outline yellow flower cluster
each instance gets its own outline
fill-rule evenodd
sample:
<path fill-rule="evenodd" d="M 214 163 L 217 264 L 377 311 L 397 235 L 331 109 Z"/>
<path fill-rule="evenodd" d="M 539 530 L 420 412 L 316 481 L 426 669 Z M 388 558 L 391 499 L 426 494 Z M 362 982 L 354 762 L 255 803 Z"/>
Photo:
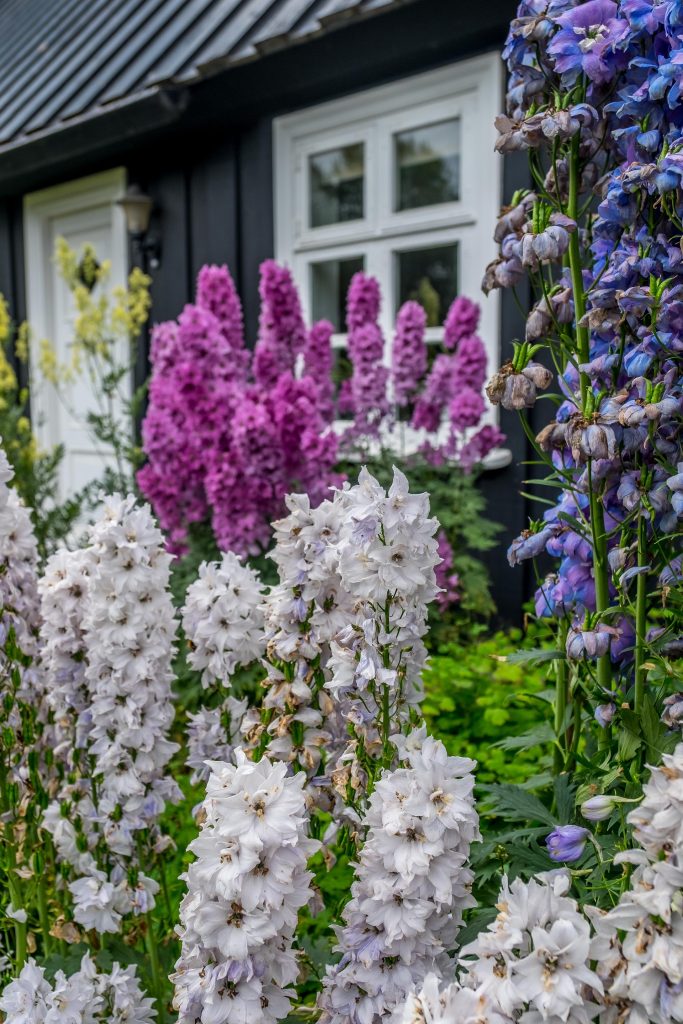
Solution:
<path fill-rule="evenodd" d="M 120 340 L 130 341 L 138 337 L 148 318 L 151 304 L 149 289 L 151 278 L 138 268 L 134 268 L 129 275 L 127 287 L 115 286 L 110 294 L 100 289 L 111 273 L 111 263 L 107 260 L 99 262 L 93 247 L 85 244 L 79 256 L 62 237 L 56 243 L 55 258 L 60 274 L 71 291 L 76 309 L 70 366 L 58 366 L 54 353 L 47 349 L 47 343 L 41 343 L 40 365 L 44 376 L 53 383 L 67 375 L 70 379 L 81 372 L 83 357 L 101 359 L 108 363 L 114 362 L 113 346 Z"/>
<path fill-rule="evenodd" d="M 128 288 L 118 287 L 113 290 L 114 304 L 111 311 L 112 322 L 121 333 L 133 338 L 138 336 L 147 321 L 151 305 L 151 298 L 149 290 L 151 278 L 140 269 L 136 267 L 131 272 L 128 279 Z"/>
<path fill-rule="evenodd" d="M 9 359 L 8 355 L 12 338 L 12 320 L 6 298 L 0 292 L 0 431 L 4 448 L 17 476 L 17 484 L 21 489 L 21 484 L 25 482 L 25 473 L 32 473 L 32 468 L 39 455 L 38 445 L 28 417 L 23 414 L 17 416 L 16 413 L 26 407 L 28 400 L 28 391 L 24 388 L 20 389 L 16 372 Z M 16 357 L 24 364 L 28 363 L 29 336 L 29 325 L 22 321 L 17 330 L 14 342 Z M 6 418 L 3 413 L 9 414 Z"/>
<path fill-rule="evenodd" d="M 0 345 L 4 346 L 9 339 L 11 328 L 11 318 L 7 302 L 2 294 L 0 294 Z"/>
<path fill-rule="evenodd" d="M 4 348 L 0 348 L 0 410 L 5 411 L 14 400 L 14 396 L 17 390 L 18 384 L 15 372 L 8 360 L 5 353 Z"/>

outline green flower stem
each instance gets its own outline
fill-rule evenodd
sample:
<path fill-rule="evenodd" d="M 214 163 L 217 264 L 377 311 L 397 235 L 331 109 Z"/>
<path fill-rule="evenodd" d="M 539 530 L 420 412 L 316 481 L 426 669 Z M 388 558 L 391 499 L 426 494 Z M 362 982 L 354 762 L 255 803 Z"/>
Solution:
<path fill-rule="evenodd" d="M 165 1015 L 165 1010 L 163 994 L 164 990 L 164 983 L 160 966 L 153 919 L 151 912 L 147 912 L 146 917 L 147 928 L 146 935 L 146 944 L 149 957 L 154 997 L 157 1003 L 157 1011 L 159 1020 L 163 1020 Z"/>
<path fill-rule="evenodd" d="M 645 680 L 646 672 L 644 665 L 646 653 L 647 605 L 647 576 L 646 572 L 640 572 L 637 577 L 636 602 L 636 610 L 635 677 L 635 688 L 634 709 L 636 714 L 641 714 L 645 689 Z M 647 523 L 644 515 L 640 515 L 638 519 L 638 537 L 637 542 L 638 560 L 637 564 L 640 569 L 647 564 Z"/>
<path fill-rule="evenodd" d="M 590 345 L 588 328 L 580 323 L 585 314 L 586 308 L 581 261 L 578 220 L 579 216 L 578 202 L 580 179 L 579 136 L 573 137 L 569 165 L 569 189 L 567 215 L 577 222 L 577 229 L 570 233 L 568 254 L 574 304 L 578 362 L 583 363 L 588 362 Z M 585 409 L 587 396 L 590 389 L 590 383 L 586 373 L 580 373 L 580 384 L 582 403 Z"/>
<path fill-rule="evenodd" d="M 558 775 L 565 770 L 566 758 L 566 733 L 562 735 L 562 731 L 565 721 L 568 696 L 568 667 L 565 657 L 555 660 L 555 671 L 556 685 L 555 692 L 554 725 L 556 737 L 556 744 L 554 750 L 554 774 Z M 560 647 L 565 648 L 567 628 L 563 621 L 560 627 L 559 635 Z"/>
<path fill-rule="evenodd" d="M 596 602 L 596 610 L 599 615 L 607 610 L 610 606 L 609 583 L 607 553 L 607 541 L 604 520 L 604 512 L 602 504 L 593 487 L 592 477 L 589 464 L 590 513 L 593 553 L 593 571 L 595 584 Z M 598 683 L 605 691 L 612 688 L 612 668 L 609 652 L 598 659 L 597 676 Z"/>
<path fill-rule="evenodd" d="M 15 910 L 24 909 L 20 879 L 17 873 L 16 854 L 14 843 L 14 834 L 12 825 L 8 824 L 5 831 L 8 869 L 8 886 L 10 901 Z M 27 923 L 14 920 L 15 942 L 15 970 L 18 975 L 26 962 L 27 948 Z"/>
<path fill-rule="evenodd" d="M 596 610 L 599 615 L 607 610 L 610 605 L 607 554 L 607 543 L 602 502 L 594 490 L 589 459 L 588 475 L 590 506 L 590 519 L 593 553 L 593 568 L 596 596 Z M 580 323 L 585 314 L 586 304 L 583 283 L 581 254 L 578 230 L 571 232 L 568 253 L 573 293 L 578 362 L 583 364 L 589 360 L 590 345 L 588 328 Z M 576 220 L 578 216 L 578 202 L 580 177 L 579 137 L 577 134 L 572 140 L 569 164 L 569 195 L 567 211 L 569 216 Z M 598 683 L 605 690 L 610 689 L 612 684 L 612 671 L 609 653 L 598 660 Z M 585 373 L 580 373 L 580 384 L 582 406 L 585 414 L 590 391 L 590 381 Z"/>
<path fill-rule="evenodd" d="M 49 956 L 52 951 L 52 938 L 50 934 L 49 918 L 45 880 L 43 873 L 38 880 L 38 889 L 37 896 L 39 917 L 43 941 L 43 954 Z"/>

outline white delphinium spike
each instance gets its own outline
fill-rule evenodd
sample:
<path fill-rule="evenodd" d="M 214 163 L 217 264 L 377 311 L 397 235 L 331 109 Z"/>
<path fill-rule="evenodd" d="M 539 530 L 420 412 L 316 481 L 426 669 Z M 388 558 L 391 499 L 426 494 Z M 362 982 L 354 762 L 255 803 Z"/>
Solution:
<path fill-rule="evenodd" d="M 323 688 L 328 675 L 326 666 L 331 638 L 353 617 L 352 604 L 343 589 L 337 572 L 338 554 L 337 546 L 342 523 L 341 510 L 338 501 L 325 500 L 312 509 L 307 495 L 290 495 L 285 499 L 290 514 L 274 524 L 274 546 L 271 556 L 277 565 L 280 582 L 269 591 L 265 601 L 267 648 L 267 672 L 264 708 L 268 717 L 267 726 L 262 723 L 260 711 L 256 709 L 245 717 L 243 729 L 248 745 L 261 748 L 271 757 L 284 760 L 307 772 L 310 778 L 320 773 L 324 752 L 328 759 L 339 744 L 340 730 L 332 700 Z"/>
<path fill-rule="evenodd" d="M 121 967 L 118 963 L 114 963 L 109 973 L 99 972 L 87 953 L 82 959 L 79 971 L 69 975 L 58 969 L 52 984 L 45 978 L 45 969 L 29 959 L 18 976 L 7 985 L 0 996 L 0 1010 L 4 1015 L 5 1024 L 150 1024 L 156 1015 L 152 999 L 145 995 L 136 976 L 136 966 Z"/>
<path fill-rule="evenodd" d="M 203 563 L 199 566 L 198 577 L 188 588 L 182 614 L 182 626 L 190 645 L 188 661 L 192 667 L 202 672 L 202 685 L 206 688 L 217 683 L 226 688 L 236 668 L 261 658 L 265 649 L 264 622 L 261 606 L 263 599 L 263 586 L 256 571 L 241 562 L 233 552 L 223 553 L 221 562 Z"/>
<path fill-rule="evenodd" d="M 338 493 L 343 525 L 339 541 L 339 574 L 342 588 L 352 597 L 355 617 L 335 636 L 328 665 L 330 678 L 325 685 L 337 700 L 346 699 L 345 715 L 353 727 L 355 737 L 334 773 L 341 792 L 349 782 L 362 793 L 367 783 L 363 770 L 357 766 L 356 749 L 360 742 L 372 760 L 387 746 L 388 735 L 406 724 L 410 707 L 419 701 L 422 688 L 421 673 L 428 655 L 422 638 L 427 631 L 428 607 L 438 593 L 434 570 L 440 559 L 437 549 L 438 520 L 429 517 L 429 495 L 410 493 L 407 479 L 397 468 L 388 492 L 363 468 L 358 484 Z"/>
<path fill-rule="evenodd" d="M 662 764 L 653 768 L 644 788 L 644 800 L 627 815 L 640 849 L 618 854 L 614 861 L 636 864 L 629 887 L 614 909 L 607 912 L 594 908 L 585 908 L 596 930 L 591 952 L 606 990 L 600 1018 L 602 1024 L 617 1024 L 622 1021 L 668 1024 L 683 1021 L 683 852 L 683 744 L 678 744 L 673 753 L 664 755 Z"/>
<path fill-rule="evenodd" d="M 201 673 L 201 687 L 219 692 L 229 690 L 232 676 L 239 666 L 246 666 L 264 656 L 266 642 L 262 605 L 264 588 L 256 571 L 242 563 L 233 552 L 224 553 L 220 562 L 204 563 L 200 565 L 198 577 L 188 588 L 182 614 L 183 629 L 189 645 L 188 663 Z M 209 774 L 206 762 L 212 760 L 231 760 L 233 747 L 241 737 L 240 728 L 248 703 L 229 697 L 215 707 L 202 707 L 197 713 L 189 713 L 186 731 L 188 755 L 185 763 L 193 770 L 192 782 L 206 781 Z"/>
<path fill-rule="evenodd" d="M 82 622 L 82 641 L 86 652 L 84 678 L 88 704 L 79 717 L 88 724 L 86 756 L 81 759 L 81 784 L 73 783 L 47 811 L 44 823 L 54 837 L 59 855 L 83 875 L 70 883 L 76 921 L 86 927 L 115 932 L 126 913 L 144 913 L 153 906 L 157 883 L 142 873 L 147 858 L 165 848 L 170 841 L 159 833 L 158 822 L 167 801 L 179 800 L 182 792 L 164 769 L 178 745 L 167 739 L 174 713 L 171 698 L 173 643 L 176 626 L 169 586 L 170 556 L 165 552 L 164 541 L 147 506 L 137 508 L 133 496 L 106 498 L 99 518 L 91 529 L 88 556 L 91 561 L 88 591 Z M 103 845 L 107 850 L 106 861 L 99 855 Z"/>
<path fill-rule="evenodd" d="M 322 1010 L 321 1024 L 378 1024 L 404 1003 L 413 986 L 421 984 L 428 972 L 446 970 L 450 962 L 447 953 L 454 943 L 465 908 L 475 905 L 470 892 L 473 876 L 467 865 L 471 843 L 479 838 L 478 819 L 473 800 L 473 761 L 448 756 L 443 744 L 429 737 L 423 729 L 395 739 L 402 767 L 383 774 L 371 796 L 365 823 L 368 829 L 351 892 L 352 898 L 343 911 L 345 925 L 337 931 L 341 962 L 328 970 L 319 1004 Z"/>
<path fill-rule="evenodd" d="M 113 852 L 129 857 L 134 855 L 137 832 L 155 829 L 166 801 L 182 797 L 176 783 L 164 770 L 177 745 L 167 738 L 174 715 L 171 687 L 176 625 L 169 584 L 171 558 L 165 550 L 164 539 L 147 506 L 136 507 L 134 497 L 114 497 L 105 501 L 104 511 L 92 529 L 91 544 L 97 567 L 92 579 L 84 632 L 88 652 L 86 679 L 90 691 L 92 723 L 89 750 L 94 757 L 98 788 L 98 812 L 104 840 Z"/>
<path fill-rule="evenodd" d="M 85 679 L 85 641 L 83 631 L 83 618 L 87 607 L 91 573 L 94 563 L 91 552 L 87 549 L 68 550 L 60 549 L 47 560 L 43 574 L 38 583 L 41 601 L 42 628 L 41 663 L 50 683 L 47 699 L 54 714 L 58 746 L 55 752 L 73 767 L 75 751 L 81 751 L 86 745 L 90 725 L 88 688 Z"/>
<path fill-rule="evenodd" d="M 42 798 L 54 778 L 54 736 L 45 699 L 47 680 L 39 662 L 40 603 L 37 582 L 37 545 L 29 513 L 15 490 L 7 485 L 14 475 L 4 451 L 0 448 L 0 729 L 5 737 L 4 762 L 5 783 L 13 783 L 17 789 L 5 789 L 4 797 L 11 791 L 10 806 L 6 808 L 5 821 L 22 814 L 20 805 L 27 791 Z M 18 852 L 22 858 L 30 851 L 24 845 Z M 7 745 L 7 737 L 12 737 L 11 745 Z"/>
<path fill-rule="evenodd" d="M 60 549 L 47 560 L 44 573 L 38 584 L 41 600 L 42 628 L 41 666 L 50 683 L 46 698 L 55 719 L 55 753 L 68 769 L 68 775 L 62 779 L 56 798 L 50 802 L 43 816 L 42 825 L 52 836 L 58 860 L 69 864 L 82 874 L 96 872 L 97 866 L 91 851 L 97 844 L 96 812 L 92 799 L 91 767 L 87 747 L 91 724 L 90 695 L 85 676 L 86 643 L 83 631 L 83 620 L 88 604 L 91 573 L 96 565 L 90 549 Z"/>
<path fill-rule="evenodd" d="M 591 968 L 591 930 L 576 901 L 566 895 L 571 885 L 571 875 L 564 869 L 538 875 L 527 882 L 517 877 L 510 885 L 505 878 L 497 903 L 499 914 L 486 930 L 461 951 L 462 985 L 476 990 L 490 1001 L 504 1015 L 533 1024 L 543 1021 L 555 1024 L 587 1024 L 597 1016 L 598 1008 L 596 1001 L 603 989 L 601 980 Z"/>
<path fill-rule="evenodd" d="M 512 1024 L 512 1018 L 505 1016 L 485 992 L 463 987 L 455 981 L 442 987 L 439 977 L 432 973 L 426 977 L 420 989 L 410 994 L 404 1006 L 398 1008 L 391 1019 L 393 1024 L 485 1024 Z"/>
<path fill-rule="evenodd" d="M 37 546 L 29 513 L 14 489 L 8 486 L 14 474 L 4 451 L 0 448 L 0 607 L 3 611 L 0 626 L 0 637 L 3 647 L 11 629 L 14 634 L 16 644 L 25 656 L 36 659 L 38 651 L 38 634 L 40 623 L 40 604 L 37 586 Z M 18 696 L 29 700 L 42 694 L 43 687 L 40 673 L 34 665 L 21 670 L 21 680 Z M 7 667 L 4 649 L 1 653 L 3 676 Z"/>
<path fill-rule="evenodd" d="M 193 785 L 207 781 L 210 774 L 209 761 L 230 761 L 235 746 L 240 745 L 240 726 L 247 710 L 248 701 L 228 697 L 217 708 L 202 708 L 196 712 L 188 712 L 186 731 L 188 754 L 186 758 L 186 766 L 192 770 L 191 781 Z"/>
<path fill-rule="evenodd" d="M 287 1016 L 299 967 L 292 945 L 298 912 L 312 897 L 311 873 L 306 870 L 307 860 L 320 844 L 306 837 L 307 819 L 304 794 L 305 774 L 287 775 L 287 765 L 268 761 L 250 762 L 240 748 L 235 753 L 236 764 L 213 762 L 203 808 L 205 816 L 199 836 L 189 845 L 196 858 L 186 873 L 188 890 L 181 904 L 179 933 L 183 946 L 173 977 L 180 1024 L 194 1024 L 199 1019 L 218 1024 L 270 1024 Z"/>

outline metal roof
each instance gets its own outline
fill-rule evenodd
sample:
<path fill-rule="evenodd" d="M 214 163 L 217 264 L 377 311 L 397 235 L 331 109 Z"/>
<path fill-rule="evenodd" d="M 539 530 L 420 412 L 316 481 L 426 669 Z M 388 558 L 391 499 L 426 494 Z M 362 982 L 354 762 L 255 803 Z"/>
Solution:
<path fill-rule="evenodd" d="M 380 11 L 408 0 L 86 0 L 0 0 L 0 150 L 16 147 L 76 122 L 138 100 L 169 85 L 186 85 L 232 65 L 258 57 L 343 24 L 347 19 Z"/>

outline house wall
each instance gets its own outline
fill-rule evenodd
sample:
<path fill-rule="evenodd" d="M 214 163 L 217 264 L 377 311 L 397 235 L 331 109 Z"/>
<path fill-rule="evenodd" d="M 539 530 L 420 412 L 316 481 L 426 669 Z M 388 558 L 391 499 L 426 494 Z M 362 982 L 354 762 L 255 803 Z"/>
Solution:
<path fill-rule="evenodd" d="M 258 266 L 273 253 L 272 123 L 275 116 L 493 49 L 500 49 L 516 0 L 492 0 L 475 8 L 455 0 L 421 0 L 387 13 L 201 81 L 186 94 L 169 96 L 155 119 L 147 101 L 121 119 L 120 112 L 87 125 L 74 125 L 49 141 L 25 147 L 27 152 L 0 156 L 0 286 L 19 318 L 25 315 L 21 199 L 24 192 L 120 165 L 127 167 L 129 180 L 139 183 L 156 201 L 151 228 L 162 240 L 162 257 L 153 282 L 153 320 L 173 318 L 193 295 L 196 273 L 204 262 L 228 262 L 244 302 L 247 337 L 256 337 L 258 314 Z M 502 621 L 520 622 L 522 605 L 533 589 L 525 568 L 509 569 L 503 551 L 527 522 L 527 507 L 518 493 L 527 472 L 522 462 L 529 457 L 528 443 L 516 417 L 503 412 L 501 422 L 514 457 L 511 467 L 484 475 L 481 485 L 491 516 L 504 526 L 500 544 L 486 556 Z M 508 358 L 513 338 L 520 336 L 520 317 L 510 296 L 503 296 L 501 358 Z M 505 165 L 504 196 L 527 183 L 525 160 L 511 159 Z"/>

